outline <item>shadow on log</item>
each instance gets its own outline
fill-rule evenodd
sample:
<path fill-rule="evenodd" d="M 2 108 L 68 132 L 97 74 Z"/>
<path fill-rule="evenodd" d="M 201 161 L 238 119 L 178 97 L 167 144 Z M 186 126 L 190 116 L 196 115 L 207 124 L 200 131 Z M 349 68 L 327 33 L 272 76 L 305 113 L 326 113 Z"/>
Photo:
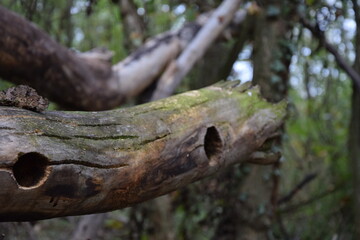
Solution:
<path fill-rule="evenodd" d="M 69 112 L 47 111 L 40 113 L 9 107 L 0 107 L 0 181 L 2 185 L 0 189 L 0 221 L 26 221 L 72 215 L 89 214 L 123 208 L 168 193 L 197 180 L 211 175 L 232 164 L 251 160 L 252 153 L 260 150 L 264 142 L 274 137 L 284 121 L 286 110 L 286 102 L 274 104 L 270 103 L 260 97 L 258 88 L 246 84 L 238 86 L 238 82 L 222 82 L 215 85 L 135 107 L 101 112 Z"/>

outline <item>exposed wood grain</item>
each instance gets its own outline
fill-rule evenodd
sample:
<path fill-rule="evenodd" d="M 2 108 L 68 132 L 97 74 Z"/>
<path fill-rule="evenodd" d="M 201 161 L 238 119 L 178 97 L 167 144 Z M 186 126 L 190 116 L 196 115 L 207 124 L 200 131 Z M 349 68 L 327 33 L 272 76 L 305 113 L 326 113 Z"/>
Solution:
<path fill-rule="evenodd" d="M 7 107 L 0 108 L 0 194 L 0 221 L 18 221 L 42 219 L 54 217 L 95 213 L 122 208 L 170 192 L 197 180 L 213 174 L 229 165 L 248 160 L 253 152 L 259 149 L 266 140 L 274 136 L 284 120 L 286 109 L 286 102 L 271 104 L 261 98 L 256 87 L 246 90 L 247 86 L 236 86 L 236 82 L 225 82 L 196 91 L 193 91 L 136 107 L 102 112 L 64 112 L 48 111 L 37 113 L 22 109 Z"/>

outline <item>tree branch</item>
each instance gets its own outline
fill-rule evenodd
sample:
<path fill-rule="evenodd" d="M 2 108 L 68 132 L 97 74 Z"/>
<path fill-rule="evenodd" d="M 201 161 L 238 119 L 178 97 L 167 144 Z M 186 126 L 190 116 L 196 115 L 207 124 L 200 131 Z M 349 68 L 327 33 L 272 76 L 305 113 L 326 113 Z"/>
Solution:
<path fill-rule="evenodd" d="M 52 111 L 40 113 L 9 107 L 0 107 L 0 181 L 3 185 L 0 189 L 0 221 L 20 221 L 103 212 L 126 207 L 162 195 L 217 172 L 232 164 L 245 161 L 270 138 L 277 132 L 284 120 L 286 109 L 286 103 L 271 104 L 260 97 L 258 88 L 247 89 L 245 85 L 238 86 L 233 82 L 224 82 L 196 91 L 189 92 L 163 100 L 130 108 L 104 112 L 60 112 Z"/>
<path fill-rule="evenodd" d="M 300 21 L 303 25 L 305 27 L 311 31 L 314 37 L 318 38 L 318 39 L 324 48 L 328 51 L 334 56 L 336 61 L 340 68 L 342 68 L 348 75 L 356 86 L 360 89 L 360 76 L 353 67 L 349 64 L 347 62 L 341 55 L 333 45 L 332 45 L 327 41 L 323 32 L 315 26 L 314 26 L 310 23 L 302 16 L 300 16 Z"/>
<path fill-rule="evenodd" d="M 111 67 L 109 59 L 110 55 L 106 54 L 102 57 L 93 57 L 88 54 L 77 54 L 73 51 L 65 48 L 54 41 L 46 34 L 35 26 L 16 14 L 11 12 L 0 6 L 0 77 L 18 84 L 25 84 L 34 88 L 43 96 L 69 109 L 90 110 L 99 110 L 110 109 L 120 105 L 127 99 L 136 96 L 149 86 L 161 73 L 168 64 L 179 55 L 184 48 L 188 45 L 204 23 L 203 21 L 185 24 L 179 31 L 169 31 L 152 38 L 136 51 L 120 62 Z"/>
<path fill-rule="evenodd" d="M 230 22 L 234 16 L 240 5 L 241 0 L 225 0 L 214 12 L 197 35 L 178 58 L 170 63 L 158 82 L 158 86 L 154 93 L 153 92 L 152 100 L 156 100 L 170 96 L 183 78 L 190 70 L 193 66 L 204 54 L 208 48 L 215 40 Z M 245 11 L 242 16 L 245 17 Z"/>
<path fill-rule="evenodd" d="M 278 200 L 277 204 L 280 205 L 285 203 L 289 201 L 304 187 L 317 177 L 317 175 L 316 173 L 312 173 L 305 176 L 302 181 L 293 188 L 288 194 L 284 196 L 280 199 Z"/>
<path fill-rule="evenodd" d="M 169 32 L 151 40 L 123 61 L 112 67 L 109 61 L 80 55 L 61 46 L 34 25 L 12 12 L 0 6 L 0 76 L 17 84 L 25 83 L 33 87 L 42 95 L 66 107 L 78 109 L 95 110 L 109 109 L 117 106 L 127 98 L 135 95 L 148 86 L 170 60 L 176 56 L 188 40 L 184 41 L 178 36 L 178 32 Z"/>

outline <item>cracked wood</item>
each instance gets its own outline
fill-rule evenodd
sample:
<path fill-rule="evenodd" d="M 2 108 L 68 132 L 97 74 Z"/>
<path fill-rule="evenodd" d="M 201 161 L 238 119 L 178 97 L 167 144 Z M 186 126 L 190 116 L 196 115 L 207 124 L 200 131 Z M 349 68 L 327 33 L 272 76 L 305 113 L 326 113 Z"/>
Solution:
<path fill-rule="evenodd" d="M 0 189 L 0 221 L 24 221 L 64 216 L 103 212 L 126 207 L 170 192 L 197 180 L 213 174 L 232 164 L 251 160 L 252 153 L 260 150 L 264 142 L 276 135 L 283 122 L 286 111 L 286 102 L 271 104 L 260 97 L 258 88 L 245 85 L 238 86 L 236 82 L 224 82 L 196 91 L 192 91 L 162 100 L 130 108 L 99 112 L 67 112 L 47 111 L 39 113 L 13 107 L 0 107 L 0 181 L 3 185 Z"/>

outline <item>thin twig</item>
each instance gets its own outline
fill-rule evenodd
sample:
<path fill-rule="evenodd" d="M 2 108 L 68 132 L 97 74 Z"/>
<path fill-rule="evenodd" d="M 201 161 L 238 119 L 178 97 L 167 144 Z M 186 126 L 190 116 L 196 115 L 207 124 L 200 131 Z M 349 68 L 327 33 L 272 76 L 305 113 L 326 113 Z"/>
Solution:
<path fill-rule="evenodd" d="M 306 176 L 304 178 L 298 185 L 296 185 L 294 189 L 293 189 L 286 195 L 280 199 L 278 200 L 277 204 L 280 205 L 285 203 L 291 200 L 296 194 L 297 193 L 305 186 L 309 183 L 316 178 L 317 174 L 315 173 L 311 173 L 313 174 L 309 174 Z"/>
<path fill-rule="evenodd" d="M 334 187 L 323 192 L 309 199 L 294 205 L 281 209 L 280 208 L 278 212 L 281 214 L 288 213 L 295 211 L 300 208 L 313 203 L 314 202 L 318 201 L 318 200 L 323 198 L 333 193 L 343 187 L 343 185 L 339 185 L 335 187 Z"/>

